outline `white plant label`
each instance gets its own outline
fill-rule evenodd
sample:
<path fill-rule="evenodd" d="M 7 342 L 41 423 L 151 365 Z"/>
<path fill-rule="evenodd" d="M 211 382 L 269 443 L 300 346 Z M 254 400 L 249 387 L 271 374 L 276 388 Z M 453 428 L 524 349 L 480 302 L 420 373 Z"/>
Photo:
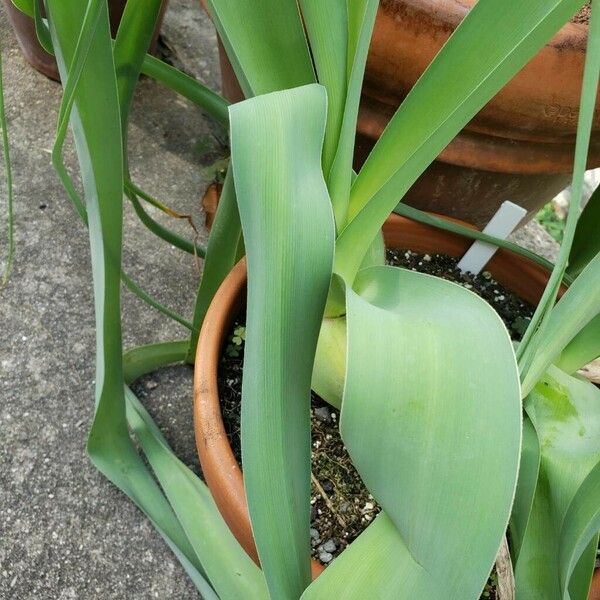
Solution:
<path fill-rule="evenodd" d="M 502 239 L 506 239 L 523 219 L 527 211 L 523 208 L 509 201 L 505 201 L 498 210 L 483 230 L 484 233 Z M 486 265 L 498 249 L 498 247 L 490 243 L 476 240 L 458 263 L 458 268 L 463 272 L 470 272 L 477 275 Z"/>

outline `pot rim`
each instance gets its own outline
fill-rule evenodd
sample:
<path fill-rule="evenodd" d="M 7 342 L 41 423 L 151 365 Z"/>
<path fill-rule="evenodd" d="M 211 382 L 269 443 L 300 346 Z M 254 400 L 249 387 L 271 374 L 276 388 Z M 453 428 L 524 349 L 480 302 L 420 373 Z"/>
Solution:
<path fill-rule="evenodd" d="M 242 471 L 234 455 L 226 433 L 221 411 L 217 380 L 218 366 L 225 337 L 233 320 L 244 304 L 247 278 L 246 261 L 244 257 L 234 267 L 219 288 L 210 305 L 201 329 L 195 358 L 193 418 L 196 443 L 203 474 L 218 507 L 226 522 L 242 546 L 258 565 L 259 561 L 254 541 L 245 496 Z M 470 239 L 392 214 L 383 228 L 387 246 L 408 247 L 418 251 L 435 252 L 434 248 L 442 244 L 440 252 L 456 256 L 461 255 L 473 243 Z M 499 249 L 486 267 L 496 279 L 525 300 L 539 300 L 549 276 L 549 272 L 530 260 L 505 249 Z M 311 560 L 313 579 L 325 568 L 318 562 Z M 444 218 L 468 226 L 463 221 Z M 415 247 L 419 239 L 422 246 Z"/>

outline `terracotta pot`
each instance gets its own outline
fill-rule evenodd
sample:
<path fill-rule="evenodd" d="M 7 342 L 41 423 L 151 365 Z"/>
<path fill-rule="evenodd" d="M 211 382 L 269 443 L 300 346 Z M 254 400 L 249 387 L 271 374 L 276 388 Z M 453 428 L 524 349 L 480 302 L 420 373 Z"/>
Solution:
<path fill-rule="evenodd" d="M 590 590 L 589 596 L 589 600 L 600 600 L 600 568 L 596 568 L 593 578 Z"/>
<path fill-rule="evenodd" d="M 37 38 L 33 19 L 23 13 L 14 6 L 10 0 L 2 0 L 8 15 L 9 20 L 17 38 L 20 47 L 26 59 L 35 69 L 53 80 L 59 81 L 60 77 L 54 56 L 46 52 L 40 44 Z M 127 0 L 108 0 L 111 34 L 115 37 Z M 157 27 L 150 48 L 154 52 L 163 17 L 168 1 L 164 0 Z"/>
<path fill-rule="evenodd" d="M 252 534 L 244 490 L 243 475 L 229 443 L 222 418 L 217 381 L 217 373 L 223 345 L 233 321 L 245 305 L 246 293 L 246 264 L 244 258 L 234 268 L 222 284 L 210 305 L 201 330 L 197 349 L 194 379 L 194 423 L 196 443 L 204 476 L 219 509 L 232 532 L 249 555 L 258 563 L 258 558 Z M 409 248 L 417 252 L 428 253 L 442 253 L 454 256 L 461 256 L 472 242 L 466 238 L 406 219 L 393 214 L 383 227 L 387 246 Z M 538 265 L 509 251 L 500 249 L 486 267 L 496 279 L 526 301 L 534 304 L 539 301 L 548 278 L 548 273 Z M 312 565 L 313 576 L 318 575 L 324 568 L 313 560 Z"/>
<path fill-rule="evenodd" d="M 509 199 L 525 207 L 529 217 L 570 183 L 588 25 L 569 23 L 509 82 L 445 149 L 406 194 L 405 201 L 412 206 L 465 220 L 481 228 L 486 224 L 502 202 Z M 364 81 L 354 166 L 359 168 L 402 100 L 472 6 L 476 0 L 382 0 L 373 33 Z M 229 61 L 220 46 L 223 94 L 234 102 L 243 97 Z M 589 158 L 589 168 L 600 166 L 600 96 L 598 97 Z"/>

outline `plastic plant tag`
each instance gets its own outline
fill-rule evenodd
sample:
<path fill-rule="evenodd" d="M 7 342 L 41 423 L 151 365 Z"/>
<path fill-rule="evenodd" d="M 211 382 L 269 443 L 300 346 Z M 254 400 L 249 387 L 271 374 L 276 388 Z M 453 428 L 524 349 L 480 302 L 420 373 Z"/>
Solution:
<path fill-rule="evenodd" d="M 498 238 L 505 239 L 514 230 L 524 217 L 527 211 L 523 208 L 509 201 L 505 201 L 498 210 L 483 230 L 484 233 Z M 456 266 L 463 272 L 470 272 L 477 275 L 486 265 L 498 249 L 497 246 L 481 241 L 475 241 Z"/>

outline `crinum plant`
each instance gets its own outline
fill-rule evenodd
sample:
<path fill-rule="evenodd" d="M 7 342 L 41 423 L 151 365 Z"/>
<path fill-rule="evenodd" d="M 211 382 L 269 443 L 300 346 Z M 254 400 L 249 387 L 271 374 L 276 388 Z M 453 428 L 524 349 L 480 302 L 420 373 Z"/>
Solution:
<path fill-rule="evenodd" d="M 248 100 L 230 107 L 198 82 L 146 54 L 161 0 L 129 0 L 116 40 L 111 41 L 105 0 L 46 0 L 46 20 L 32 3 L 21 0 L 16 4 L 35 15 L 39 38 L 57 57 L 64 88 L 53 160 L 72 200 L 90 232 L 97 329 L 96 413 L 87 446 L 93 463 L 149 516 L 205 598 L 478 598 L 509 523 L 517 598 L 586 598 L 600 530 L 600 391 L 573 373 L 600 353 L 600 259 L 598 240 L 585 235 L 597 225 L 598 199 L 594 198 L 578 228 L 581 191 L 600 65 L 598 0 L 594 0 L 574 168 L 573 199 L 560 256 L 530 326 L 516 352 L 500 319 L 482 299 L 457 285 L 428 276 L 384 265 L 380 229 L 407 189 L 450 140 L 581 6 L 583 0 L 479 0 L 407 97 L 358 174 L 351 169 L 359 95 L 377 4 L 375 0 L 209 0 L 210 12 Z M 204 483 L 179 460 L 128 385 L 143 373 L 193 357 L 198 331 L 214 293 L 234 263 L 245 251 L 248 265 L 248 298 L 242 408 L 242 447 L 247 498 L 261 569 L 250 560 L 224 523 Z M 136 80 L 142 71 L 183 94 L 230 128 L 232 159 L 207 249 L 200 248 L 152 220 L 142 202 L 163 206 L 131 181 L 127 167 L 127 121 Z M 309 562 L 310 437 L 309 402 L 311 387 L 341 409 L 341 433 L 355 466 L 384 511 L 312 584 Z M 160 236 L 185 251 L 206 256 L 192 323 L 149 298 L 121 269 L 122 205 L 125 194 L 144 223 Z M 188 339 L 121 351 L 120 281 L 191 331 Z M 62 164 L 61 148 L 70 122 L 81 167 L 83 201 Z M 572 247 L 570 287 L 555 306 Z M 426 220 L 432 219 L 400 205 L 396 208 Z"/>

